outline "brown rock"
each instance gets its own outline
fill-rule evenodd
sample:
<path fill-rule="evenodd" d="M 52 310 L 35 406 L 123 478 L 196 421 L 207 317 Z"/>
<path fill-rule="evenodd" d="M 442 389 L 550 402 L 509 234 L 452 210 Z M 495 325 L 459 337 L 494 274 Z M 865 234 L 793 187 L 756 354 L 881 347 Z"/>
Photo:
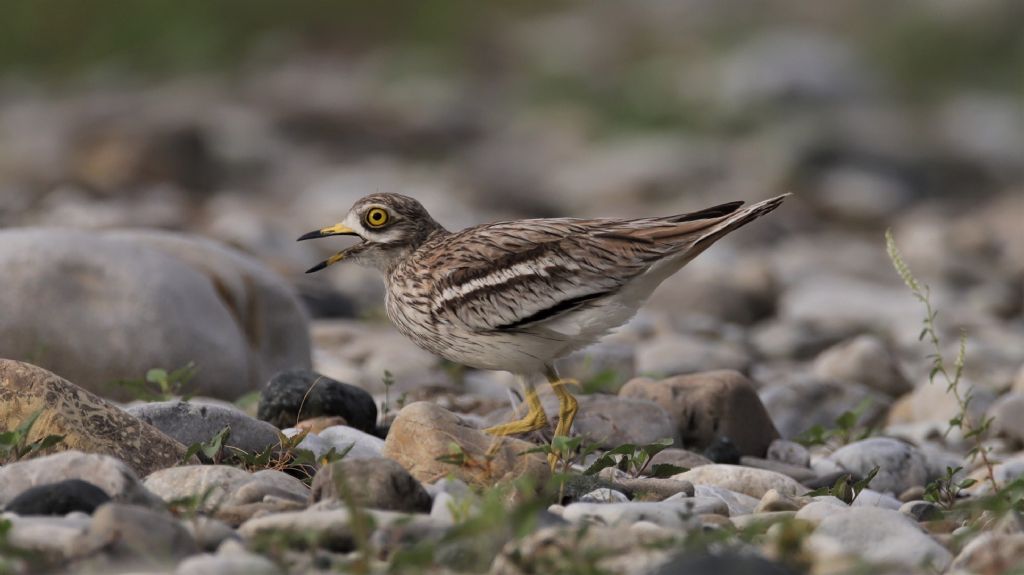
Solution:
<path fill-rule="evenodd" d="M 656 402 L 672 415 L 676 422 L 684 446 L 697 450 L 707 448 L 717 437 L 724 436 L 732 440 L 742 455 L 764 457 L 771 442 L 780 437 L 771 419 L 749 380 L 737 371 L 721 370 L 678 376 L 658 381 L 642 378 L 632 379 L 620 390 L 620 396 L 644 399 Z"/>
<path fill-rule="evenodd" d="M 669 464 L 684 468 L 688 470 L 699 466 L 712 464 L 714 462 L 700 454 L 685 449 L 675 448 L 668 448 L 654 455 L 651 461 L 651 465 L 664 464 Z"/>
<path fill-rule="evenodd" d="M 84 390 L 56 375 L 36 366 L 11 360 L 0 360 L 0 429 L 15 429 L 23 420 L 42 410 L 29 434 L 28 441 L 35 441 L 50 435 L 64 435 L 64 440 L 54 447 L 54 451 L 74 450 L 110 455 L 123 461 L 141 476 L 179 463 L 185 455 L 185 446 L 95 395 Z"/>
<path fill-rule="evenodd" d="M 338 416 L 321 416 L 300 421 L 294 426 L 299 430 L 314 434 L 318 434 L 322 431 L 330 427 L 341 425 L 348 425 L 347 421 L 342 417 Z"/>
<path fill-rule="evenodd" d="M 431 483 L 450 475 L 471 484 L 485 485 L 526 475 L 542 483 L 549 477 L 550 473 L 546 460 L 542 454 L 524 454 L 535 445 L 518 439 L 491 437 L 456 415 L 430 403 L 418 402 L 406 406 L 399 413 L 391 427 L 384 446 L 384 455 L 396 461 L 408 470 L 411 475 L 422 483 Z M 496 441 L 501 444 L 491 458 L 486 454 Z M 439 457 L 454 456 L 458 463 L 437 461 Z"/>

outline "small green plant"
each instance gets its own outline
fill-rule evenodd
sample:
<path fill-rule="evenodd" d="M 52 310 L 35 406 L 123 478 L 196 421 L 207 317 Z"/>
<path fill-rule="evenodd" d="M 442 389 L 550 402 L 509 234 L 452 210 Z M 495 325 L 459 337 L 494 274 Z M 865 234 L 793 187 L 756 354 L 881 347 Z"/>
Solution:
<path fill-rule="evenodd" d="M 554 436 L 550 444 L 545 444 L 526 450 L 521 454 L 536 453 L 542 453 L 548 455 L 550 459 L 556 462 L 555 470 L 565 474 L 569 473 L 573 464 L 598 450 L 596 445 L 588 444 L 584 446 L 583 437 Z"/>
<path fill-rule="evenodd" d="M 962 433 L 965 440 L 972 443 L 967 455 L 972 462 L 980 458 L 987 471 L 987 479 L 995 492 L 999 490 L 994 474 L 993 465 L 988 456 L 988 449 L 982 442 L 991 425 L 992 417 L 983 417 L 978 421 L 973 421 L 968 411 L 973 400 L 973 389 L 961 390 L 961 384 L 966 358 L 966 332 L 961 331 L 958 351 L 951 368 L 946 364 L 936 325 L 938 314 L 931 302 L 929 286 L 918 281 L 904 260 L 897 247 L 891 230 L 887 230 L 885 236 L 887 253 L 896 271 L 915 297 L 925 307 L 925 315 L 918 341 L 928 341 L 932 350 L 930 357 L 932 364 L 928 379 L 933 384 L 937 378 L 941 378 L 946 387 L 946 393 L 954 398 L 958 407 L 957 413 L 949 422 L 946 433 L 958 428 Z"/>
<path fill-rule="evenodd" d="M 231 465 L 250 471 L 269 469 L 284 471 L 290 470 L 305 473 L 307 480 L 311 480 L 316 468 L 342 459 L 354 448 L 355 442 L 339 452 L 333 447 L 325 453 L 318 457 L 311 451 L 298 447 L 307 434 L 301 433 L 291 437 L 279 433 L 279 442 L 257 452 L 249 452 L 227 444 L 230 437 L 230 427 L 226 426 L 207 441 L 195 443 L 189 446 L 183 458 L 183 462 L 187 463 L 195 457 L 205 464 L 218 464 Z"/>
<path fill-rule="evenodd" d="M 190 397 L 182 392 L 195 377 L 199 370 L 193 361 L 185 365 L 169 372 L 162 368 L 153 368 L 147 371 L 144 377 L 140 379 L 119 380 L 112 382 L 111 386 L 125 390 L 135 398 L 146 401 L 165 401 L 180 396 L 186 402 Z"/>
<path fill-rule="evenodd" d="M 933 481 L 926 486 L 924 498 L 928 501 L 932 502 L 948 510 L 953 508 L 961 496 L 961 492 L 977 483 L 977 480 L 970 478 L 958 479 L 957 474 L 962 471 L 962 467 L 953 467 L 947 466 L 945 475 Z"/>
<path fill-rule="evenodd" d="M 840 446 L 864 439 L 872 435 L 874 431 L 873 427 L 860 425 L 864 416 L 873 403 L 870 398 L 865 398 L 855 408 L 843 412 L 836 419 L 832 428 L 826 428 L 821 425 L 815 425 L 798 436 L 797 441 L 806 446 L 823 445 Z"/>
<path fill-rule="evenodd" d="M 808 493 L 809 496 L 814 496 L 831 495 L 843 501 L 848 504 L 852 504 L 863 490 L 869 487 L 871 482 L 881 469 L 876 465 L 865 477 L 859 480 L 851 482 L 852 478 L 852 474 L 845 474 L 841 476 L 834 482 L 832 486 L 821 487 Z"/>
<path fill-rule="evenodd" d="M 653 457 L 665 449 L 671 447 L 674 443 L 673 439 L 667 438 L 645 445 L 623 444 L 607 452 L 593 463 L 583 473 L 587 475 L 595 475 L 605 468 L 614 467 L 629 474 L 635 478 L 645 475 L 657 478 L 666 478 L 688 470 L 671 464 L 658 464 L 650 465 Z M 649 466 L 651 471 L 647 471 Z"/>
<path fill-rule="evenodd" d="M 55 446 L 64 440 L 64 435 L 51 435 L 29 442 L 28 438 L 33 427 L 44 410 L 40 409 L 31 414 L 25 419 L 13 430 L 0 433 L 0 464 L 5 464 L 20 460 Z"/>
<path fill-rule="evenodd" d="M 390 393 L 391 387 L 396 383 L 393 375 L 390 371 L 385 370 L 382 380 L 385 390 L 385 396 L 380 409 L 380 425 L 386 425 L 391 410 L 390 405 Z"/>
<path fill-rule="evenodd" d="M 607 368 L 582 381 L 581 384 L 582 393 L 586 394 L 603 393 L 616 393 L 619 387 L 621 387 L 622 379 L 617 371 L 611 368 Z"/>

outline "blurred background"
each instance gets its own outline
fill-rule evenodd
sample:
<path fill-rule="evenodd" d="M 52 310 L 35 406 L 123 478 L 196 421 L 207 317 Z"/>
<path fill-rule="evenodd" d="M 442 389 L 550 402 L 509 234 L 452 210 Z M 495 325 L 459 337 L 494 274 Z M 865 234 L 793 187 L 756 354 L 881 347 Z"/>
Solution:
<path fill-rule="evenodd" d="M 344 240 L 296 243 L 299 234 L 339 221 L 357 198 L 376 191 L 415 195 L 449 230 L 496 219 L 550 216 L 632 216 L 680 213 L 735 199 L 758 200 L 790 190 L 796 194 L 783 208 L 722 242 L 661 288 L 649 308 L 593 361 L 628 364 L 622 376 L 730 367 L 750 372 L 766 385 L 785 382 L 825 348 L 855 335 L 868 333 L 907 353 L 901 358 L 914 384 L 926 379 L 927 363 L 915 347 L 922 312 L 887 262 L 882 232 L 890 226 L 914 271 L 932 287 L 948 333 L 970 329 L 971 376 L 997 394 L 1009 389 L 1024 357 L 1024 4 L 1015 0 L 798 1 L 674 0 L 491 3 L 462 0 L 417 3 L 244 0 L 53 1 L 10 0 L 0 19 L 0 227 L 147 228 L 182 231 L 225 241 L 271 266 L 296 287 L 316 318 L 362 318 L 380 337 L 356 349 L 337 331 L 314 336 L 316 367 L 334 376 L 377 384 L 384 366 L 413 382 L 437 363 L 408 346 L 383 322 L 381 281 L 371 272 L 345 265 L 308 277 L 301 272 L 344 244 Z M 817 414 L 795 412 L 791 423 L 772 408 L 784 436 L 803 430 Z M 767 403 L 791 401 L 781 392 L 763 394 Z M 844 394 L 843 410 L 857 402 Z"/>

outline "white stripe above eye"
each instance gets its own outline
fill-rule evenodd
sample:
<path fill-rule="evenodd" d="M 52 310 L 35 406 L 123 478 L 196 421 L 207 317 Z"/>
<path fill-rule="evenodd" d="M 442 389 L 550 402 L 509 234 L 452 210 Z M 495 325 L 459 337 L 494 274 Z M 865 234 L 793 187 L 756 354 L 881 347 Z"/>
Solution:
<path fill-rule="evenodd" d="M 548 271 L 556 266 L 555 262 L 547 261 L 542 263 L 535 260 L 515 264 L 510 267 L 498 269 L 491 273 L 481 277 L 473 279 L 465 283 L 448 287 L 444 289 L 440 296 L 435 302 L 435 307 L 442 307 L 448 302 L 481 288 L 499 286 L 519 277 L 532 276 L 549 277 Z M 574 269 L 578 266 L 571 262 L 559 262 L 558 265 L 568 269 Z"/>

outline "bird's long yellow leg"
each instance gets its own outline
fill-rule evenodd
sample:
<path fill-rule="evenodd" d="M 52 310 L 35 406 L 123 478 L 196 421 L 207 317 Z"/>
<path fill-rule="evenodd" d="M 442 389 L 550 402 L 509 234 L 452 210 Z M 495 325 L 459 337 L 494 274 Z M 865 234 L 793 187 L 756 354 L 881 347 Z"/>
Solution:
<path fill-rule="evenodd" d="M 564 387 L 568 385 L 572 385 L 579 386 L 579 382 L 573 379 L 564 379 L 560 378 L 554 368 L 550 367 L 546 370 L 547 378 L 554 392 L 559 400 L 559 410 L 558 421 L 554 433 L 555 436 L 568 436 L 578 410 L 578 402 Z"/>
<path fill-rule="evenodd" d="M 526 383 L 526 390 L 525 401 L 528 407 L 528 411 L 525 416 L 518 420 L 494 426 L 484 430 L 486 433 L 497 436 L 505 436 L 530 432 L 540 429 L 546 426 L 548 422 L 536 390 L 531 383 Z"/>

